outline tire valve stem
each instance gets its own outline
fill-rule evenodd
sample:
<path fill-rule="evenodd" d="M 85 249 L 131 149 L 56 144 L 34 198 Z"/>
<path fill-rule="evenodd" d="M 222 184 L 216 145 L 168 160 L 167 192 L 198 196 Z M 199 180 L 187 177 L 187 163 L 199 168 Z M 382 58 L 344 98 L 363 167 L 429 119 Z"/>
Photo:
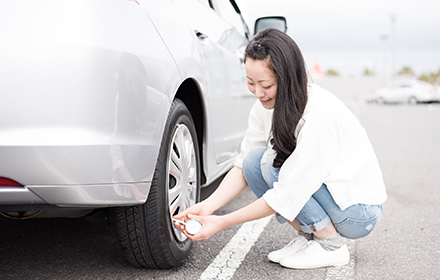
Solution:
<path fill-rule="evenodd" d="M 186 231 L 191 235 L 193 235 L 197 234 L 201 231 L 202 227 L 202 225 L 200 221 L 196 219 L 191 219 L 186 222 L 183 220 L 185 219 L 179 220 L 172 218 L 172 221 L 175 222 L 180 223 L 180 224 L 185 226 Z"/>

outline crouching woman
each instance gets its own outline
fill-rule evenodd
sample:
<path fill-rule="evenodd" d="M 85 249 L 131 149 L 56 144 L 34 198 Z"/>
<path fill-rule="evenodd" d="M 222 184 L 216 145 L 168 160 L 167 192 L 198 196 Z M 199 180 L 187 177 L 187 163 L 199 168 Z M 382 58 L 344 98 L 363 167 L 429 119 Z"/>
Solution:
<path fill-rule="evenodd" d="M 372 146 L 365 131 L 357 119 L 343 103 L 330 92 L 308 81 L 303 57 L 297 45 L 288 35 L 275 29 L 265 29 L 257 34 L 247 46 L 245 56 L 245 66 L 249 89 L 258 99 L 250 112 L 248 130 L 241 147 L 241 152 L 234 166 L 214 193 L 205 200 L 176 215 L 177 219 L 197 219 L 204 225 L 200 233 L 193 235 L 187 233 L 184 226 L 175 223 L 192 241 L 206 239 L 222 229 L 238 224 L 276 214 L 278 222 L 290 224 L 299 234 L 282 249 L 269 253 L 268 259 L 289 268 L 304 269 L 343 265 L 349 263 L 349 252 L 343 237 L 355 239 L 368 235 L 377 225 L 382 215 L 384 203 L 387 197 L 381 171 Z M 217 216 L 211 214 L 237 196 L 248 184 L 258 198 L 255 202 L 227 215 Z"/>

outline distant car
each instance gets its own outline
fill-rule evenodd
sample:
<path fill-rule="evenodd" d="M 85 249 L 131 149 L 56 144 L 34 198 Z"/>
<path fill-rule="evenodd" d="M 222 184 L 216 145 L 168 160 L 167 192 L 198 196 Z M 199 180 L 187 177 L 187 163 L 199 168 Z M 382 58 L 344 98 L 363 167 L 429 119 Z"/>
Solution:
<path fill-rule="evenodd" d="M 0 8 L 0 213 L 9 218 L 24 219 L 39 217 L 79 217 L 92 214 L 101 209 L 110 209 L 124 253 L 132 265 L 154 268 L 167 268 L 179 265 L 186 258 L 192 242 L 173 226 L 171 217 L 199 201 L 200 187 L 210 184 L 232 167 L 247 127 L 247 115 L 256 98 L 247 90 L 243 60 L 244 50 L 251 35 L 235 1 L 213 0 L 159 1 L 129 0 L 24 0 L 20 1 L 2 1 Z"/>
<path fill-rule="evenodd" d="M 436 87 L 431 84 L 422 81 L 416 80 L 403 80 L 401 81 L 397 81 L 390 87 L 386 87 L 379 90 L 375 92 L 374 99 L 375 103 L 379 104 L 388 103 L 402 103 L 415 104 L 425 102 L 440 102 L 440 94 Z"/>

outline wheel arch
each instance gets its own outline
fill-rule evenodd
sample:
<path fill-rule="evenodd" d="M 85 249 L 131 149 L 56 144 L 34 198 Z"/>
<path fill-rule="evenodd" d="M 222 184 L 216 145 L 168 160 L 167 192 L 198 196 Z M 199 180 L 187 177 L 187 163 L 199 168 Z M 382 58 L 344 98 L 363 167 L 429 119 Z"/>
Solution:
<path fill-rule="evenodd" d="M 204 139 L 206 124 L 206 111 L 204 103 L 202 91 L 198 83 L 194 80 L 190 78 L 184 81 L 180 86 L 175 96 L 177 98 L 181 100 L 186 106 L 190 112 L 194 122 L 196 128 L 197 138 L 199 149 L 200 154 L 201 177 L 201 184 L 203 185 L 206 181 L 206 177 L 204 165 L 203 148 Z"/>

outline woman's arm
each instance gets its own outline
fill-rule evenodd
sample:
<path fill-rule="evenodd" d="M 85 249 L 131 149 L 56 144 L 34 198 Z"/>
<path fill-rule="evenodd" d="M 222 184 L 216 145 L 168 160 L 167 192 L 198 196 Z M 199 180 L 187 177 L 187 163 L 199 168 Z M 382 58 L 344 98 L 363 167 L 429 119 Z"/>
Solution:
<path fill-rule="evenodd" d="M 179 220 L 184 219 L 186 221 L 190 219 L 198 219 L 203 225 L 201 232 L 195 235 L 190 235 L 185 231 L 185 227 L 177 223 L 174 224 L 181 229 L 192 241 L 196 241 L 206 239 L 221 230 L 237 224 L 262 218 L 276 213 L 266 202 L 263 197 L 246 206 L 229 214 L 222 216 L 211 215 L 214 211 L 221 207 L 238 195 L 247 185 L 242 173 L 242 169 L 238 167 L 235 167 L 229 171 L 216 191 L 208 198 L 202 202 L 195 205 L 173 217 Z"/>
<path fill-rule="evenodd" d="M 175 216 L 174 218 L 181 220 L 183 218 L 187 219 L 187 215 L 190 214 L 205 216 L 209 216 L 215 211 L 230 201 L 234 198 L 246 188 L 247 184 L 242 173 L 242 169 L 238 167 L 234 166 L 227 174 L 220 184 L 218 188 L 205 200 L 189 208 Z"/>
<path fill-rule="evenodd" d="M 236 211 L 226 215 L 222 216 L 217 216 L 213 215 L 209 216 L 199 216 L 190 214 L 187 216 L 191 219 L 196 219 L 200 221 L 203 225 L 202 229 L 199 234 L 193 235 L 189 235 L 185 230 L 183 226 L 180 226 L 181 230 L 185 233 L 187 237 L 193 241 L 197 241 L 207 239 L 214 234 L 219 231 L 234 225 L 239 224 L 250 221 L 259 219 L 270 215 L 276 213 L 266 202 L 263 197 L 259 199 L 248 205 Z"/>
<path fill-rule="evenodd" d="M 244 223 L 250 221 L 260 219 L 270 215 L 274 214 L 275 212 L 266 202 L 262 196 L 261 198 L 246 206 L 229 214 L 222 216 L 221 218 L 225 228 L 238 224 Z"/>
<path fill-rule="evenodd" d="M 242 169 L 236 166 L 234 166 L 226 175 L 219 186 L 214 193 L 209 196 L 204 202 L 211 210 L 211 214 L 218 209 L 223 206 L 234 198 L 243 191 L 247 187 L 247 183 L 242 173 Z"/>

